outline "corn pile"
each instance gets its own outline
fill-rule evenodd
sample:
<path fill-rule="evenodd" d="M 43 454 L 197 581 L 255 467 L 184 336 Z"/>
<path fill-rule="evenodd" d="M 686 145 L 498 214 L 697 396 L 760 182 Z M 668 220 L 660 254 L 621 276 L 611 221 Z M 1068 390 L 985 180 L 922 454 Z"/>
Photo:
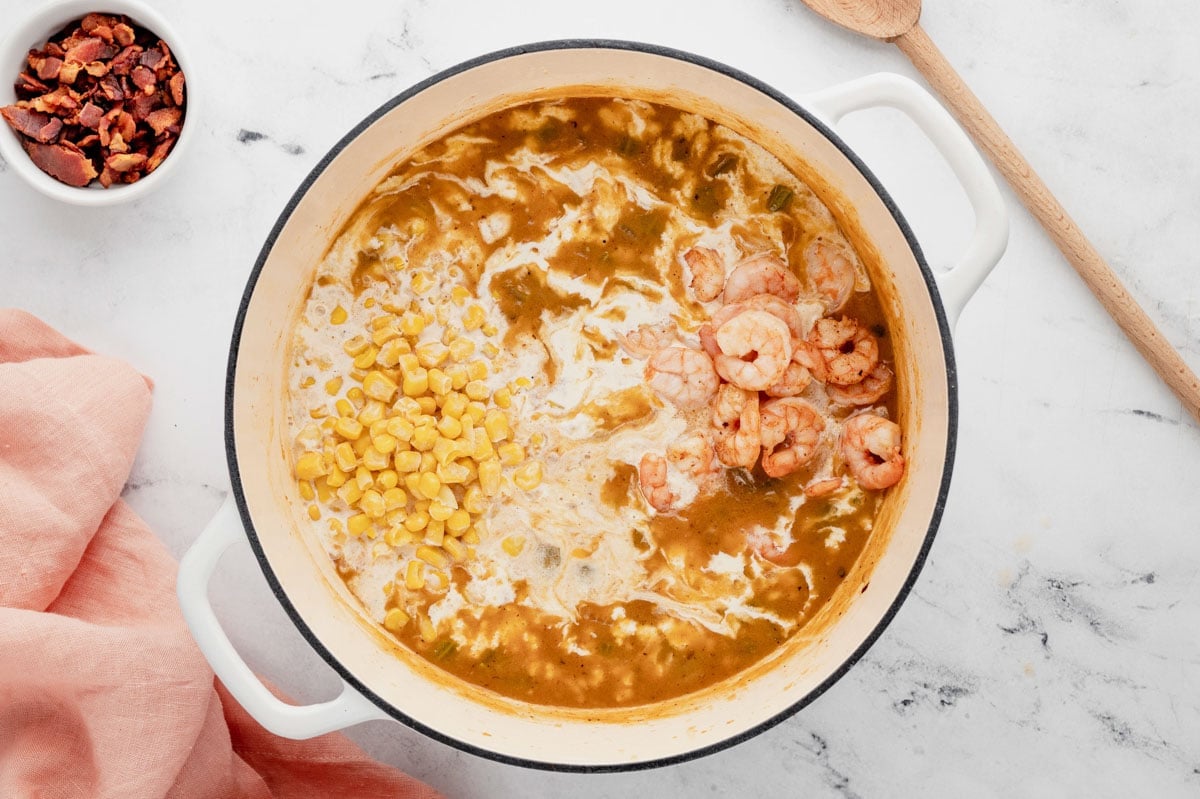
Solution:
<path fill-rule="evenodd" d="M 457 285 L 434 311 L 422 311 L 415 302 L 408 308 L 385 303 L 364 330 L 344 339 L 343 349 L 353 362 L 348 377 L 334 376 L 323 385 L 333 404 L 310 408 L 311 423 L 296 438 L 300 453 L 293 464 L 300 494 L 309 504 L 306 512 L 314 522 L 331 513 L 327 522 L 333 535 L 372 539 L 371 557 L 396 557 L 400 568 L 385 590 L 444 591 L 450 586 L 450 567 L 474 556 L 474 547 L 486 533 L 480 517 L 508 479 L 521 490 L 532 490 L 542 481 L 542 463 L 527 459 L 525 448 L 514 440 L 508 414 L 515 393 L 530 387 L 533 382 L 524 376 L 494 391 L 486 384 L 490 371 L 487 359 L 500 352 L 491 340 L 497 333 L 478 304 L 467 305 L 470 293 Z M 395 633 L 411 622 L 405 610 L 393 606 L 383 621 Z M 421 638 L 431 642 L 437 635 L 428 618 L 417 621 Z M 339 305 L 330 316 L 331 325 L 344 325 L 350 315 Z M 419 273 L 413 277 L 413 292 L 428 290 Z M 483 337 L 482 356 L 476 358 L 476 343 L 468 333 Z M 443 334 L 431 340 L 427 329 L 437 321 Z M 374 298 L 366 298 L 364 307 L 375 308 Z"/>

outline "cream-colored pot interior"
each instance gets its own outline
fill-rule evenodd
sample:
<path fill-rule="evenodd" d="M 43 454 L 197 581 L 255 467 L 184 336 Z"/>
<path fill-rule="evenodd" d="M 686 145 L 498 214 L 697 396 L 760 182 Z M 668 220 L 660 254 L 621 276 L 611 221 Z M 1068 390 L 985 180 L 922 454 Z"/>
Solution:
<path fill-rule="evenodd" d="M 271 584 L 310 643 L 351 683 L 392 715 L 458 746 L 500 759 L 570 768 L 618 768 L 690 756 L 733 742 L 770 724 L 810 700 L 841 675 L 878 634 L 910 586 L 936 522 L 948 479 L 953 400 L 948 385 L 948 337 L 912 242 L 862 170 L 819 127 L 764 89 L 725 69 L 676 54 L 615 46 L 555 46 L 483 59 L 414 89 L 346 138 L 302 188 L 269 241 L 245 299 L 235 335 L 230 382 L 230 458 L 246 528 Z M 823 613 L 776 654 L 736 680 L 663 705 L 632 710 L 570 711 L 526 705 L 448 681 L 423 661 L 399 652 L 363 618 L 316 539 L 308 537 L 288 460 L 285 361 L 291 326 L 304 302 L 314 271 L 336 233 L 370 190 L 398 162 L 429 141 L 507 104 L 580 92 L 646 97 L 704 114 L 755 139 L 805 176 L 819 175 L 833 193 L 825 199 L 854 210 L 848 219 L 882 256 L 873 276 L 891 310 L 909 472 L 891 493 L 871 545 Z"/>

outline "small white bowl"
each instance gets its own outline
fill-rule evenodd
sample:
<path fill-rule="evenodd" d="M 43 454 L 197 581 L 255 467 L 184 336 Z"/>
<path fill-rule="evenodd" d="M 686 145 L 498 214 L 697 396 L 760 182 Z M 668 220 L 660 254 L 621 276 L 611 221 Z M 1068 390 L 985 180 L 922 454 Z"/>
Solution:
<path fill-rule="evenodd" d="M 167 44 L 176 62 L 185 76 L 185 114 L 179 137 L 163 162 L 151 173 L 130 184 L 116 184 L 105 189 L 96 182 L 86 187 L 73 187 L 59 181 L 37 167 L 22 147 L 18 134 L 4 121 L 0 119 L 0 155 L 12 169 L 38 191 L 57 200 L 81 206 L 106 206 L 141 198 L 163 183 L 174 170 L 184 151 L 195 136 L 196 118 L 193 64 L 174 28 L 153 9 L 137 0 L 64 0 L 40 7 L 35 13 L 10 28 L 0 47 L 0 107 L 12 104 L 17 100 L 14 85 L 18 75 L 25 67 L 28 50 L 42 47 L 49 38 L 70 23 L 94 12 L 124 15 L 139 26 L 150 31 Z"/>

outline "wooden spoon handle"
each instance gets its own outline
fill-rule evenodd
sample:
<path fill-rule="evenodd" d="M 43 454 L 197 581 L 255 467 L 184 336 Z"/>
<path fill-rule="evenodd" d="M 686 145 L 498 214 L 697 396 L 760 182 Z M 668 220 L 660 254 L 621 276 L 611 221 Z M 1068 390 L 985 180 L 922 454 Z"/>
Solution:
<path fill-rule="evenodd" d="M 974 94 L 963 82 L 919 24 L 893 40 L 949 106 L 951 111 L 976 142 L 980 145 L 1094 294 L 1142 355 L 1177 396 L 1194 419 L 1200 422 L 1200 381 L 1130 294 L 1119 279 Z"/>

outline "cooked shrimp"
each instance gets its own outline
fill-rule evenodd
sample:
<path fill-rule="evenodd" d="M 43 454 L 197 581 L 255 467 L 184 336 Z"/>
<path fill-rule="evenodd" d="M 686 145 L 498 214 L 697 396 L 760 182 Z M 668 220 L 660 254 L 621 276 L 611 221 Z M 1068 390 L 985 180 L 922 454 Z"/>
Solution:
<path fill-rule="evenodd" d="M 621 347 L 628 353 L 636 358 L 647 358 L 656 351 L 668 347 L 678 339 L 677 328 L 670 322 L 664 321 L 656 324 L 643 324 L 626 334 L 618 334 L 616 338 Z"/>
<path fill-rule="evenodd" d="M 825 427 L 824 419 L 809 403 L 797 398 L 784 398 L 767 401 L 762 405 L 761 418 L 762 468 L 769 477 L 782 477 L 795 471 L 811 460 L 816 453 Z"/>
<path fill-rule="evenodd" d="M 856 271 L 851 254 L 844 244 L 821 237 L 816 237 L 804 251 L 804 259 L 811 289 L 820 298 L 828 313 L 832 313 L 840 309 L 846 302 L 855 288 L 856 278 Z"/>
<path fill-rule="evenodd" d="M 879 360 L 879 349 L 875 338 L 857 321 L 847 316 L 840 319 L 826 318 L 818 320 L 808 340 L 819 350 L 828 373 L 826 382 L 844 386 L 859 382 L 874 369 Z"/>
<path fill-rule="evenodd" d="M 843 486 L 843 479 L 839 477 L 830 478 L 816 479 L 807 484 L 804 489 L 805 495 L 810 498 L 817 498 L 825 496 Z"/>
<path fill-rule="evenodd" d="M 881 399 L 892 386 L 893 371 L 881 361 L 860 382 L 845 386 L 831 385 L 827 387 L 826 392 L 829 398 L 834 402 L 843 405 L 865 406 L 873 404 Z"/>
<path fill-rule="evenodd" d="M 693 432 L 681 439 L 671 443 L 667 449 L 667 459 L 681 471 L 699 477 L 714 473 L 717 469 L 714 462 L 715 454 L 713 446 L 708 435 L 702 432 Z"/>
<path fill-rule="evenodd" d="M 715 338 L 721 352 L 715 360 L 718 375 L 744 390 L 759 391 L 774 385 L 782 376 L 792 357 L 791 338 L 786 324 L 766 311 L 747 310 L 735 316 L 715 331 Z"/>
<path fill-rule="evenodd" d="M 763 391 L 769 396 L 778 398 L 798 396 L 803 393 L 812 380 L 812 373 L 793 357 L 786 367 L 782 376 L 777 382 Z"/>
<path fill-rule="evenodd" d="M 840 450 L 850 472 L 862 488 L 870 490 L 885 489 L 897 483 L 902 477 L 906 461 L 901 453 L 902 434 L 898 424 L 871 413 L 866 413 L 849 418 L 843 427 Z"/>
<path fill-rule="evenodd" d="M 644 373 L 648 383 L 655 391 L 682 409 L 703 407 L 712 399 L 720 383 L 711 358 L 704 352 L 677 346 L 672 346 L 657 351 L 650 358 Z"/>
<path fill-rule="evenodd" d="M 759 294 L 771 294 L 779 297 L 788 302 L 794 302 L 800 296 L 801 286 L 799 280 L 792 272 L 786 262 L 778 256 L 770 253 L 760 253 L 746 258 L 739 262 L 729 274 L 724 287 L 724 302 L 728 304 L 740 301 Z"/>
<path fill-rule="evenodd" d="M 757 460 L 761 443 L 761 419 L 757 392 L 744 390 L 730 384 L 723 384 L 718 391 L 713 414 L 714 426 L 723 431 L 716 444 L 715 451 L 719 461 L 729 467 L 752 467 Z"/>
<path fill-rule="evenodd" d="M 642 493 L 647 502 L 657 511 L 662 512 L 669 510 L 676 497 L 667 486 L 667 462 L 662 456 L 651 453 L 645 453 L 642 458 L 639 465 L 639 485 Z"/>
<path fill-rule="evenodd" d="M 713 328 L 718 329 L 726 322 L 745 310 L 762 310 L 775 316 L 787 325 L 792 337 L 796 339 L 804 339 L 808 333 L 803 320 L 795 305 L 770 294 L 758 294 L 738 302 L 725 305 L 713 315 L 711 322 Z"/>
<path fill-rule="evenodd" d="M 698 300 L 705 302 L 715 300 L 721 293 L 725 285 L 725 268 L 723 259 L 719 253 L 713 249 L 701 247 L 693 247 L 683 254 L 683 258 L 691 271 L 692 276 L 689 285 Z"/>
<path fill-rule="evenodd" d="M 714 328 L 712 324 L 704 324 L 699 328 L 698 333 L 699 340 L 702 348 L 711 358 L 715 359 L 721 352 L 716 340 Z"/>

